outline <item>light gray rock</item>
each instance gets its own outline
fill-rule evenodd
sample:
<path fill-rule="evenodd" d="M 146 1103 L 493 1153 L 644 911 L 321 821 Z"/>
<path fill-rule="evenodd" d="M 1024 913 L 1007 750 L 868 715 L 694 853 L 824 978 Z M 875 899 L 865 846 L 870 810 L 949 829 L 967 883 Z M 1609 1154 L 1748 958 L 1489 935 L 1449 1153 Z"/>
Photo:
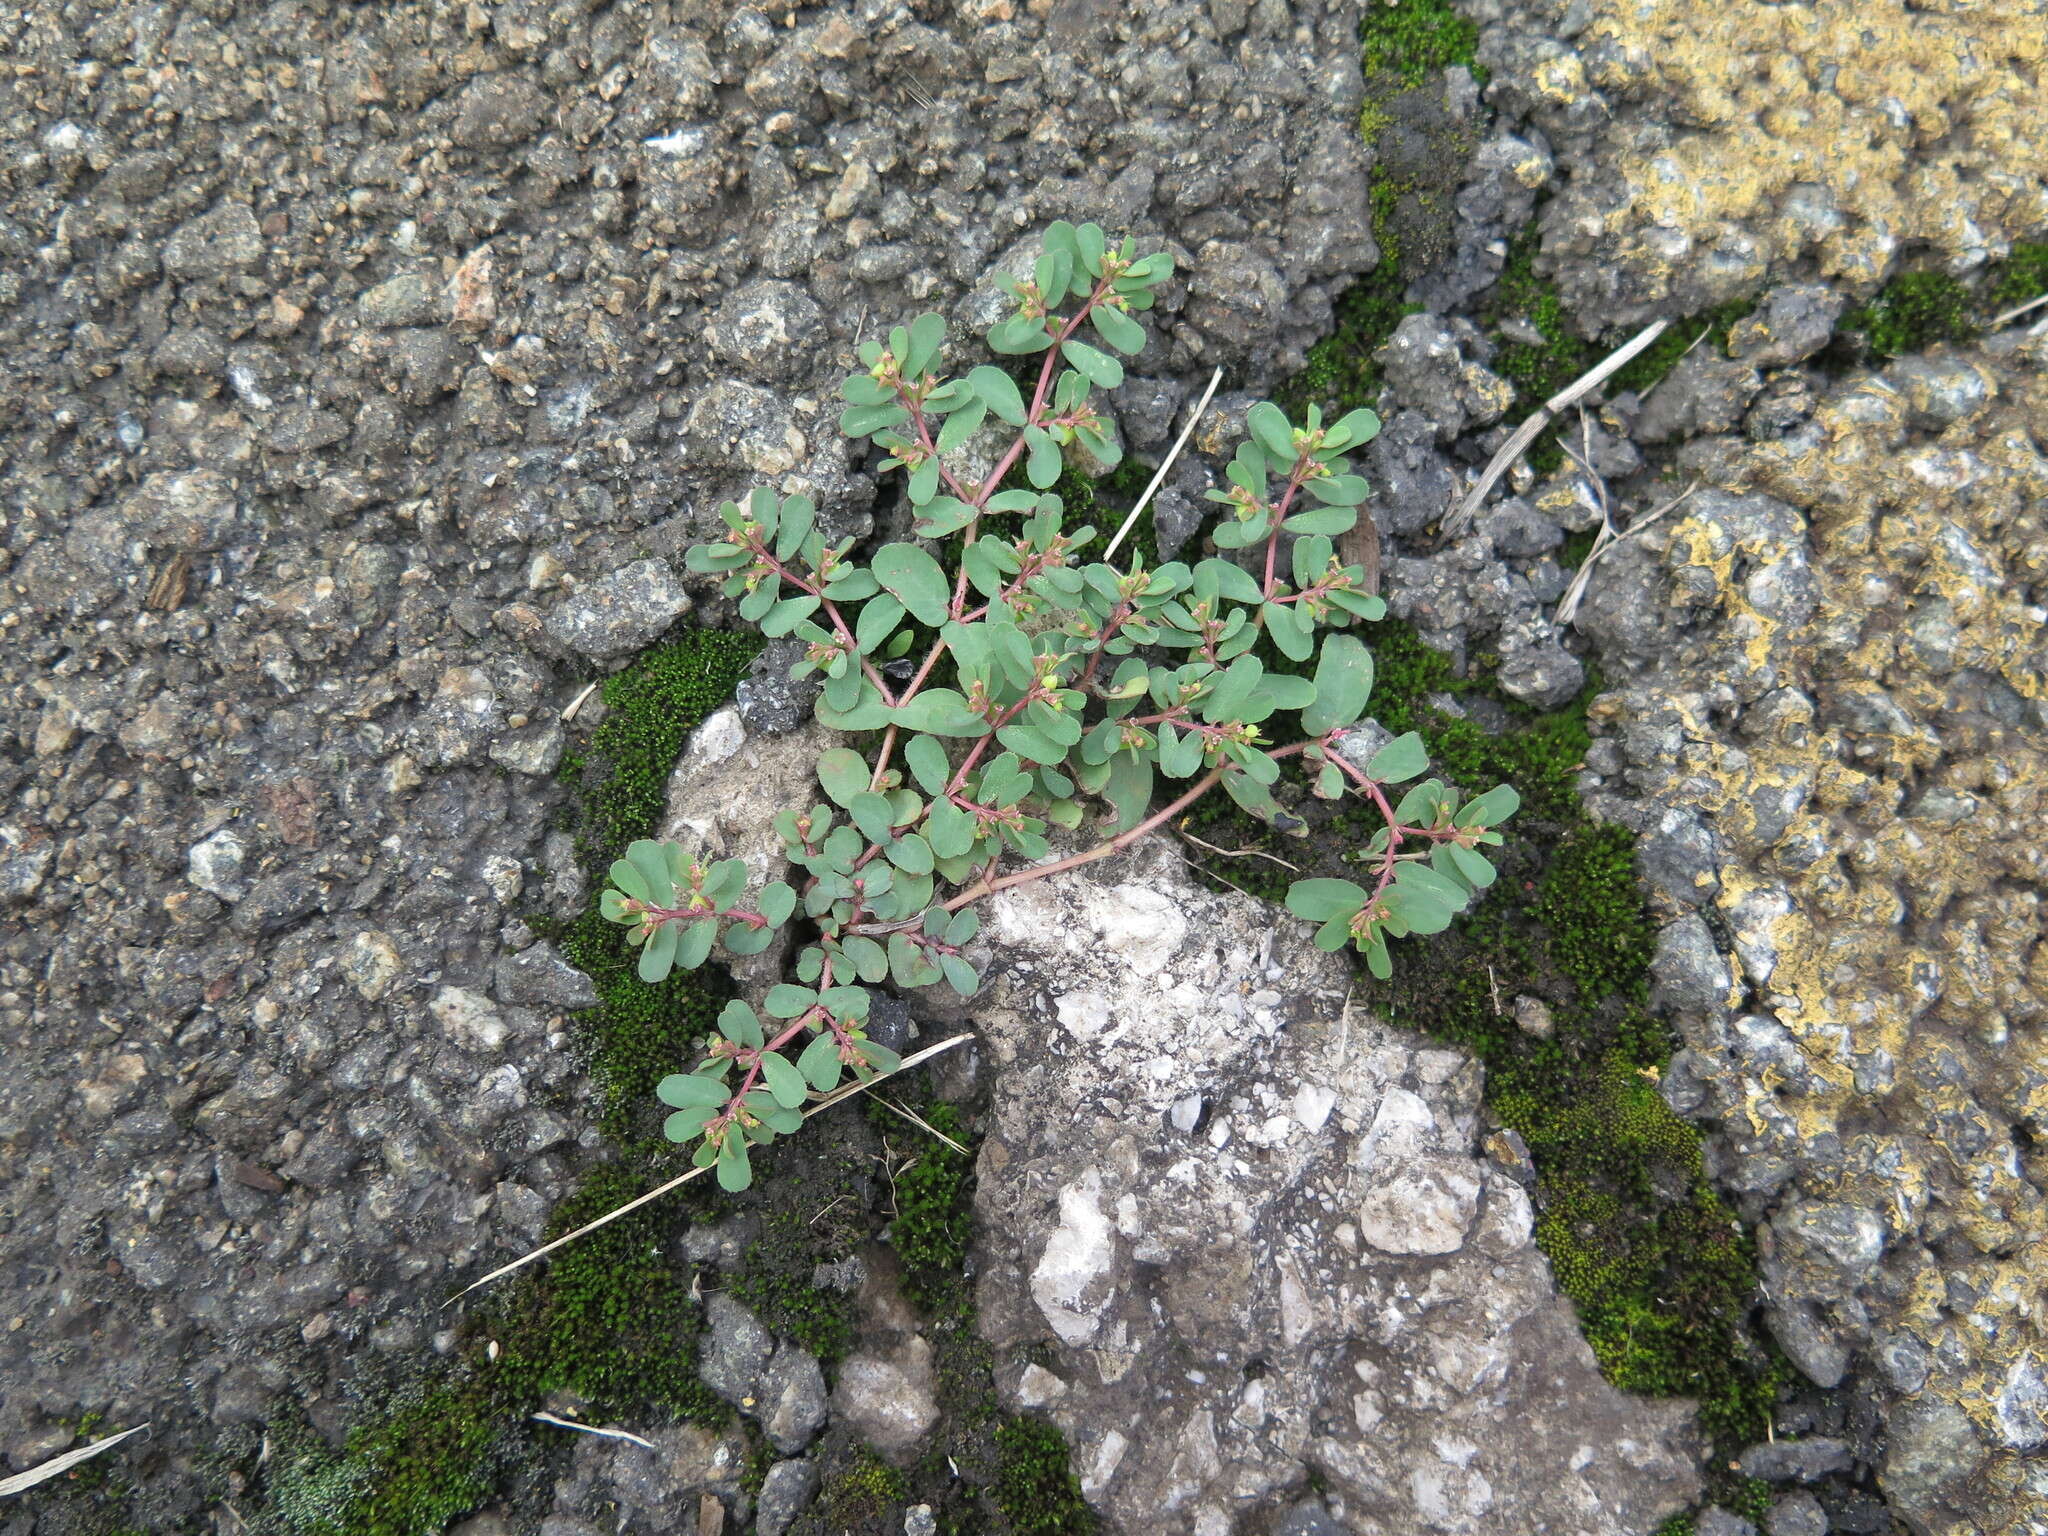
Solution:
<path fill-rule="evenodd" d="M 1811 1493 L 1801 1490 L 1778 1499 L 1765 1517 L 1765 1536 L 1828 1536 L 1830 1522 L 1819 1502 Z"/>
<path fill-rule="evenodd" d="M 1349 966 L 1312 948 L 1308 930 L 1245 898 L 1201 890 L 1169 850 L 1145 841 L 1120 858 L 992 897 L 977 946 L 988 982 L 971 1007 L 995 1073 L 993 1122 L 982 1147 L 977 1195 L 980 1326 L 1000 1352 L 1049 1346 L 1054 1357 L 997 1371 L 1011 1404 L 1046 1411 L 1068 1436 L 1081 1489 L 1115 1532 L 1235 1530 L 1246 1509 L 1290 1497 L 1306 1465 L 1329 1489 L 1338 1529 L 1523 1533 L 1537 1526 L 1647 1534 L 1695 1488 L 1688 1410 L 1625 1398 L 1604 1383 L 1532 1240 L 1533 1210 L 1515 1178 L 1475 1154 L 1478 1076 L 1469 1060 L 1344 1009 Z M 1211 1107 L 1199 1123 L 1173 1113 L 1189 1099 Z M 1184 1341 L 1200 1341 L 1200 1368 L 1190 1370 Z"/>
<path fill-rule="evenodd" d="M 484 995 L 464 988 L 445 986 L 440 989 L 428 1005 L 428 1010 L 450 1041 L 468 1051 L 485 1054 L 502 1049 L 512 1031 L 497 1005 Z"/>
<path fill-rule="evenodd" d="M 721 1291 L 709 1296 L 705 1308 L 706 1329 L 699 1352 L 698 1373 L 701 1381 L 728 1402 L 740 1407 L 751 1407 L 758 1399 L 759 1386 L 776 1347 L 773 1335 L 744 1306 Z"/>
<path fill-rule="evenodd" d="M 1889 1416 L 1885 1457 L 1878 1481 L 1892 1507 L 1908 1510 L 1930 1525 L 1935 1514 L 1972 1507 L 1969 1479 L 1987 1452 L 1968 1415 L 1953 1402 L 1921 1398 L 1900 1403 Z"/>
<path fill-rule="evenodd" d="M 712 315 L 706 333 L 713 351 L 727 362 L 744 367 L 753 376 L 771 384 L 785 378 L 823 324 L 823 311 L 800 285 L 773 280 L 751 283 L 729 295 Z"/>
<path fill-rule="evenodd" d="M 443 304 L 442 286 L 421 273 L 402 273 L 365 291 L 356 302 L 364 324 L 375 327 L 396 327 L 426 324 L 438 318 Z"/>
<path fill-rule="evenodd" d="M 1495 677 L 1501 689 L 1512 697 L 1545 711 L 1560 708 L 1574 697 L 1585 684 L 1584 665 L 1562 645 L 1554 633 L 1539 633 L 1518 644 L 1502 644 L 1502 663 Z"/>
<path fill-rule="evenodd" d="M 760 1380 L 757 1401 L 751 1412 L 760 1420 L 771 1443 L 786 1456 L 802 1451 L 825 1425 L 828 1415 L 828 1401 L 823 1373 L 817 1358 L 792 1342 L 784 1341 L 777 1349 Z"/>
<path fill-rule="evenodd" d="M 777 1461 L 767 1472 L 756 1502 L 755 1527 L 756 1536 L 782 1536 L 808 1505 L 815 1494 L 819 1480 L 816 1464 L 806 1459 Z"/>
<path fill-rule="evenodd" d="M 546 617 L 547 632 L 556 642 L 579 655 L 602 660 L 641 649 L 689 611 L 692 605 L 680 579 L 665 560 L 645 559 L 620 567 L 565 599 Z"/>
<path fill-rule="evenodd" d="M 736 857 L 745 861 L 749 872 L 748 895 L 787 872 L 780 839 L 772 819 L 785 809 L 806 809 L 822 801 L 815 774 L 818 757 L 841 738 L 814 723 L 783 734 L 749 734 L 739 709 L 729 706 L 708 717 L 692 734 L 667 786 L 667 812 L 659 836 L 678 843 L 703 862 Z M 745 984 L 767 986 L 780 979 L 791 946 L 787 929 L 759 956 L 730 958 L 732 973 Z"/>
<path fill-rule="evenodd" d="M 1783 284 L 1768 291 L 1751 314 L 1736 322 L 1729 332 L 1728 349 L 1733 358 L 1757 368 L 1783 367 L 1806 360 L 1827 345 L 1846 298 L 1832 287 L 1816 284 Z"/>
<path fill-rule="evenodd" d="M 163 265 L 175 278 L 198 279 L 217 277 L 228 271 L 254 267 L 263 255 L 264 241 L 255 216 L 247 203 L 227 202 L 185 223 L 172 232 L 163 248 Z"/>
<path fill-rule="evenodd" d="M 1814 1483 L 1829 1475 L 1850 1470 L 1854 1463 L 1849 1443 L 1837 1437 L 1815 1436 L 1810 1438 L 1778 1440 L 1750 1446 L 1741 1453 L 1739 1460 L 1743 1475 L 1771 1482 Z"/>
<path fill-rule="evenodd" d="M 238 901 L 247 891 L 242 875 L 246 853 L 245 843 L 232 829 L 223 827 L 188 850 L 187 878 L 194 886 L 225 901 Z"/>
<path fill-rule="evenodd" d="M 1728 1010 L 1732 975 L 1726 959 L 1703 919 L 1690 915 L 1661 929 L 1652 962 L 1653 1002 L 1674 1012 L 1716 1013 Z"/>
<path fill-rule="evenodd" d="M 500 1001 L 532 1007 L 549 1007 L 572 1010 L 594 1007 L 600 999 L 595 985 L 588 975 L 570 965 L 550 943 L 541 940 L 514 954 L 501 956 L 493 970 L 493 992 Z"/>
<path fill-rule="evenodd" d="M 1756 1527 L 1749 1521 L 1719 1507 L 1712 1507 L 1703 1512 L 1695 1523 L 1694 1536 L 1757 1536 Z"/>
<path fill-rule="evenodd" d="M 1757 369 L 1744 362 L 1732 361 L 1704 348 L 1684 356 L 1649 394 L 1633 434 L 1638 442 L 1659 443 L 1685 437 L 1728 432 L 1738 427 L 1744 412 L 1763 386 Z"/>
<path fill-rule="evenodd" d="M 831 1407 L 833 1415 L 885 1459 L 905 1466 L 915 1458 L 939 1417 L 930 1346 L 921 1336 L 903 1335 L 891 1348 L 862 1350 L 841 1361 Z"/>
<path fill-rule="evenodd" d="M 491 761 L 512 772 L 538 777 L 550 776 L 560 763 L 566 744 L 564 732 L 558 724 L 551 723 L 526 727 L 506 732 L 491 743 L 488 752 Z"/>

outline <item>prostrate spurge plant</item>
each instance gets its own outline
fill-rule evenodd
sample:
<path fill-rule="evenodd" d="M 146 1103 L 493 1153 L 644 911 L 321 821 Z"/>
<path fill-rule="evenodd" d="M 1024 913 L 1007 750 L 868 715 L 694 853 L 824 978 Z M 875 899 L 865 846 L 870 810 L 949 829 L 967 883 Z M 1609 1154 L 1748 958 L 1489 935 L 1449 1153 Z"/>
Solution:
<path fill-rule="evenodd" d="M 1249 556 L 1124 570 L 1074 561 L 1093 529 L 1065 530 L 1054 484 L 1070 443 L 1112 466 L 1120 452 L 1089 397 L 1122 382 L 1121 363 L 1081 337 L 1084 326 L 1115 351 L 1134 356 L 1146 339 L 1136 320 L 1171 273 L 1170 257 L 1108 246 L 1097 226 L 1051 225 L 1030 282 L 1005 282 L 1016 309 L 988 333 L 995 353 L 1044 356 L 1028 398 L 1009 372 L 985 364 L 956 379 L 937 374 L 945 323 L 930 313 L 859 349 L 866 369 L 843 382 L 842 430 L 875 441 L 904 472 L 920 538 L 946 541 L 954 570 L 916 543 L 885 543 L 864 567 L 821 537 L 810 501 L 760 491 L 720 509 L 729 533 L 688 553 L 691 570 L 721 574 L 744 619 L 808 645 L 791 675 L 824 674 L 817 719 L 870 745 L 823 752 L 816 769 L 827 803 L 781 812 L 774 822 L 801 883 L 772 882 L 743 907 L 748 870 L 737 858 L 702 867 L 676 845 L 639 841 L 612 868 L 604 915 L 632 928 L 645 981 L 704 963 L 720 938 L 732 954 L 758 954 L 799 910 L 817 934 L 796 961 L 796 981 L 769 988 L 762 1017 L 743 1000 L 727 1004 L 702 1063 L 659 1084 L 672 1140 L 701 1139 L 694 1158 L 734 1191 L 749 1183 L 748 1147 L 794 1131 L 811 1096 L 898 1066 L 897 1055 L 865 1035 L 872 984 L 978 986 L 963 951 L 976 934 L 978 898 L 1118 852 L 1219 785 L 1251 814 L 1298 829 L 1270 791 L 1289 758 L 1311 765 L 1318 797 L 1364 796 L 1385 821 L 1365 850 L 1372 886 L 1321 878 L 1294 883 L 1286 902 L 1328 951 L 1356 942 L 1376 975 L 1388 975 L 1387 937 L 1440 931 L 1495 874 L 1482 852 L 1518 801 L 1506 785 L 1466 802 L 1432 779 L 1391 804 L 1387 790 L 1424 772 L 1425 750 L 1413 732 L 1382 745 L 1361 767 L 1338 744 L 1364 712 L 1374 677 L 1370 652 L 1341 627 L 1382 616 L 1384 605 L 1332 551 L 1369 489 L 1342 457 L 1379 430 L 1371 411 L 1294 425 L 1271 403 L 1256 405 L 1232 463 L 1216 545 Z M 1084 794 L 1105 802 L 1116 831 L 1088 850 L 1050 861 L 1047 828 L 1080 829 Z M 960 452 L 992 416 L 1016 429 L 1016 437 L 979 482 L 963 482 Z M 1313 678 L 1269 673 L 1252 651 L 1262 635 Z M 1259 727 L 1279 714 L 1298 717 L 1303 739 L 1272 746 Z M 1002 487 L 1020 461 L 1031 489 Z M 1153 811 L 1159 776 L 1178 791 Z M 1023 517 L 1008 533 L 989 531 L 1003 514 Z"/>

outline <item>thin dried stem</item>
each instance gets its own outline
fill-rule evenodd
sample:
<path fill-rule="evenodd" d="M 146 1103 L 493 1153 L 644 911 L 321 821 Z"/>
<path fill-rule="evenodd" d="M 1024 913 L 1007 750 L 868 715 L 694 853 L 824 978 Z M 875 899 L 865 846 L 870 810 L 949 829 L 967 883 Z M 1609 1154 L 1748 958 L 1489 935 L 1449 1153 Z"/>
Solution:
<path fill-rule="evenodd" d="M 627 1441 L 650 1450 L 658 1449 L 652 1442 L 636 1434 L 619 1428 L 588 1425 L 543 1411 L 537 1411 L 530 1416 L 533 1421 L 598 1437 Z"/>
<path fill-rule="evenodd" d="M 1459 505 L 1443 520 L 1443 532 L 1448 538 L 1463 534 L 1496 483 L 1557 415 L 1598 386 L 1656 340 L 1671 323 L 1661 318 L 1651 324 L 1595 367 L 1549 399 L 1528 417 L 1497 453 Z"/>
<path fill-rule="evenodd" d="M 1294 873 L 1300 873 L 1299 867 L 1265 850 L 1254 848 L 1244 848 L 1233 850 L 1223 849 L 1206 841 L 1182 828 L 1174 828 L 1175 833 L 1184 840 L 1205 851 L 1220 857 L 1235 858 L 1259 858 L 1267 860 Z"/>
<path fill-rule="evenodd" d="M 2021 317 L 2044 305 L 2048 305 L 2048 292 L 2005 311 L 1994 317 L 1986 326 L 1987 331 L 1995 332 Z"/>
<path fill-rule="evenodd" d="M 712 1164 L 694 1168 L 594 1220 L 497 1269 L 463 1289 L 443 1305 L 451 1305 L 475 1291 L 502 1278 L 674 1190 L 711 1170 Z M 906 1057 L 895 1072 L 839 1087 L 802 1111 L 806 1118 L 865 1091 L 975 1037 L 970 1033 L 960 1034 Z"/>
<path fill-rule="evenodd" d="M 1144 491 L 1106 548 L 1101 558 L 1106 563 L 1113 561 L 1116 552 L 1155 493 L 1185 446 L 1214 396 L 1223 378 L 1223 370 L 1219 366 L 1214 371 L 1207 387 L 1167 455 L 1158 467 Z"/>
<path fill-rule="evenodd" d="M 69 1451 L 26 1471 L 0 1480 L 0 1497 L 21 1492 L 62 1475 L 77 1466 L 100 1455 L 150 1427 L 149 1422 L 145 1423 L 97 1441 L 87 1446 Z"/>
<path fill-rule="evenodd" d="M 1629 526 L 1625 531 L 1616 534 L 1611 523 L 1603 519 L 1602 530 L 1560 601 L 1556 613 L 1556 622 L 1562 625 L 1574 623 L 1595 564 L 1610 549 L 1641 531 L 1679 506 L 1699 490 L 1701 482 L 1695 481 L 1688 489 Z"/>
<path fill-rule="evenodd" d="M 884 1096 L 877 1093 L 875 1101 L 944 1144 L 953 1151 L 963 1156 L 968 1155 L 968 1148 L 955 1139 L 938 1130 L 921 1117 Z"/>

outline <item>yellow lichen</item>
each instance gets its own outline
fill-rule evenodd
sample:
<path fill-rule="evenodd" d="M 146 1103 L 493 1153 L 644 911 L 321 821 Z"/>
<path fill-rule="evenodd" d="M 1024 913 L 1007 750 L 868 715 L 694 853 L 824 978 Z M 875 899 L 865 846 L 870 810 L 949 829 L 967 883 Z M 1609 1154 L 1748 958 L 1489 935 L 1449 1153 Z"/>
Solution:
<path fill-rule="evenodd" d="M 1903 246 L 1924 244 L 1961 272 L 2048 226 L 2048 179 L 2039 151 L 2040 124 L 2048 119 L 2048 29 L 2029 0 L 1928 4 L 1896 0 L 1815 0 L 1802 4 L 1701 5 L 1697 0 L 1598 0 L 1582 54 L 1547 61 L 1534 82 L 1539 93 L 1567 102 L 1590 86 L 1615 95 L 1670 97 L 1661 117 L 1687 128 L 1627 148 L 1616 161 L 1626 190 L 1605 212 L 1607 232 L 1620 238 L 1624 259 L 1655 270 L 1669 261 L 1674 231 L 1729 264 L 1746 255 L 1750 284 L 1806 254 L 1853 289 L 1871 290 L 1884 278 Z"/>
<path fill-rule="evenodd" d="M 1810 1193 L 1888 1213 L 1895 1229 L 1889 1326 L 1917 1336 L 1934 1365 L 1921 1395 L 1958 1405 L 1999 1448 L 1998 1390 L 2015 1361 L 2048 1353 L 2048 1209 L 2034 1155 L 2012 1156 L 2014 1126 L 2048 1135 L 2048 752 L 2030 709 L 2048 681 L 2048 615 L 2037 601 L 2048 550 L 2048 390 L 2038 355 L 1933 355 L 1956 378 L 1976 377 L 1982 402 L 1942 430 L 1929 429 L 1926 377 L 1907 369 L 1846 384 L 1820 407 L 1811 430 L 1732 451 L 1713 465 L 1724 488 L 1778 497 L 1806 520 L 1798 551 L 1777 534 L 1700 509 L 1672 530 L 1667 555 L 1684 601 L 1719 614 L 1716 654 L 1730 683 L 1753 702 L 1771 688 L 1797 688 L 1801 696 L 1738 746 L 1726 745 L 1697 696 L 1672 698 L 1685 738 L 1668 795 L 1709 815 L 1727 843 L 1714 904 L 1752 983 L 1742 1005 L 1771 1010 L 1795 1039 L 1813 1078 L 1800 1089 L 1763 1075 L 1743 1079 L 1734 1113 L 1759 1138 L 1789 1123 L 1805 1145 L 1833 1137 L 1848 1153 Z M 1811 618 L 1784 622 L 1759 609 L 1760 587 L 1786 559 L 1809 563 L 1815 587 Z M 1976 1477 L 1992 1503 L 2021 1496 L 2024 1457 L 1996 1449 Z M 1744 7 L 1787 27 L 1825 7 Z M 1766 823 L 1766 806 L 1798 808 Z"/>

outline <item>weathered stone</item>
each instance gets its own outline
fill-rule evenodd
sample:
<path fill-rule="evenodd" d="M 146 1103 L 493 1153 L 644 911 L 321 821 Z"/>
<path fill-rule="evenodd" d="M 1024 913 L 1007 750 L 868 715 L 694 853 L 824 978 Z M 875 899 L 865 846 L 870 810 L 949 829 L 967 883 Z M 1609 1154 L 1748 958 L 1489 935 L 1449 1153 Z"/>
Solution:
<path fill-rule="evenodd" d="M 1814 1483 L 1829 1475 L 1850 1470 L 1854 1460 L 1847 1442 L 1835 1437 L 1816 1436 L 1811 1438 L 1776 1440 L 1751 1446 L 1742 1452 L 1739 1460 L 1743 1475 L 1768 1481 Z"/>
<path fill-rule="evenodd" d="M 804 1449 L 827 1422 L 828 1406 L 824 1377 L 817 1358 L 793 1343 L 785 1341 L 778 1347 L 761 1378 L 757 1404 L 752 1412 L 777 1450 L 788 1456 Z"/>
<path fill-rule="evenodd" d="M 1733 357 L 1758 368 L 1782 367 L 1803 361 L 1826 347 L 1845 302 L 1841 294 L 1823 285 L 1793 284 L 1772 288 L 1749 315 L 1738 321 L 1729 331 L 1728 350 Z"/>
<path fill-rule="evenodd" d="M 756 1536 L 783 1536 L 810 1502 L 817 1489 L 819 1477 L 815 1462 L 805 1459 L 779 1461 L 769 1468 L 756 1501 L 755 1528 Z"/>
<path fill-rule="evenodd" d="M 832 1414 L 884 1458 L 904 1465 L 913 1460 L 939 1417 L 930 1346 L 921 1336 L 902 1336 L 887 1353 L 862 1351 L 841 1361 L 831 1404 Z"/>
<path fill-rule="evenodd" d="M 590 977 L 565 961 L 553 945 L 542 940 L 516 953 L 499 957 L 493 972 L 493 990 L 499 1001 L 527 1006 L 577 1010 L 596 1006 L 600 997 Z"/>
<path fill-rule="evenodd" d="M 1765 1527 L 1766 1536 L 1828 1536 L 1830 1525 L 1825 1512 L 1813 1494 L 1801 1490 L 1788 1495 L 1776 1501 L 1766 1516 Z"/>
<path fill-rule="evenodd" d="M 679 578 L 666 561 L 650 559 L 627 564 L 564 600 L 546 617 L 548 635 L 573 652 L 599 660 L 621 655 L 645 646 L 691 609 L 691 601 Z"/>
<path fill-rule="evenodd" d="M 1068 1435 L 1083 1492 L 1118 1530 L 1227 1529 L 1245 1502 L 1282 1497 L 1305 1461 L 1345 1501 L 1369 1497 L 1403 1530 L 1455 1514 L 1472 1532 L 1521 1530 L 1549 1517 L 1647 1533 L 1692 1487 L 1683 1417 L 1621 1398 L 1602 1382 L 1531 1240 L 1534 1213 L 1519 1182 L 1473 1154 L 1477 1081 L 1466 1060 L 1343 1010 L 1348 970 L 1258 903 L 1200 890 L 1169 851 L 1144 842 L 1118 859 L 993 897 L 977 945 L 988 981 L 971 1006 L 995 1070 L 995 1118 L 982 1148 L 978 1197 L 981 1327 L 1001 1351 L 1049 1344 L 1056 1358 L 997 1378 L 1014 1403 L 1046 1410 Z M 1168 1340 L 1200 1339 L 1205 1362 L 1196 1381 Z M 1394 1299 L 1421 1287 L 1439 1300 L 1417 1317 Z M 1390 1341 L 1375 1322 L 1390 1305 L 1411 1321 Z M 1624 1437 L 1636 1448 L 1626 1464 L 1609 1447 Z M 1191 1100 L 1207 1120 L 1174 1115 Z"/>
<path fill-rule="evenodd" d="M 707 1299 L 705 1310 L 706 1331 L 699 1351 L 698 1374 L 701 1381 L 729 1403 L 750 1410 L 757 1404 L 761 1379 L 775 1350 L 775 1339 L 747 1308 L 720 1291 Z"/>

